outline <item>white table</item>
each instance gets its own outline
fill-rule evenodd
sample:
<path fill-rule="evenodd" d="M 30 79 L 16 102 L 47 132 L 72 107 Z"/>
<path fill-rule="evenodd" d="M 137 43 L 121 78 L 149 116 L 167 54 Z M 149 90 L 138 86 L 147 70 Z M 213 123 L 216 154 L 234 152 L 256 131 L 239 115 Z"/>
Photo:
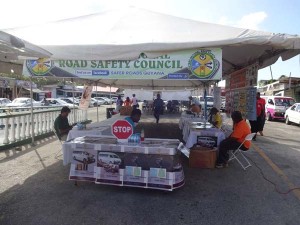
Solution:
<path fill-rule="evenodd" d="M 124 119 L 124 118 L 128 116 L 122 116 L 118 114 L 117 115 L 113 115 L 111 118 L 98 122 L 90 124 L 88 124 L 86 129 L 82 130 L 78 130 L 74 127 L 71 131 L 70 130 L 67 137 L 67 141 L 75 138 L 78 137 L 93 135 L 93 136 L 106 135 L 111 135 L 110 129 L 111 131 L 111 126 L 115 121 Z"/>
<path fill-rule="evenodd" d="M 185 140 L 186 144 L 184 145 L 188 148 L 191 148 L 193 145 L 197 143 L 197 136 L 208 136 L 217 137 L 217 144 L 219 147 L 220 142 L 225 139 L 225 133 L 220 130 L 216 128 L 209 128 L 205 129 L 190 129 L 187 139 Z"/>

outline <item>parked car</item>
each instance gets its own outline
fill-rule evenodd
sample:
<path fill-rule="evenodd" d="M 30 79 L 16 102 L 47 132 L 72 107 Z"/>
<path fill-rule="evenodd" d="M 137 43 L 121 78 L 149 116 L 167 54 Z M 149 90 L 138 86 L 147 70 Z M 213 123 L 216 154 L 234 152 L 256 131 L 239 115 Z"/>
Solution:
<path fill-rule="evenodd" d="M 300 103 L 295 103 L 295 104 L 286 110 L 285 115 L 285 120 L 286 124 L 296 123 L 296 124 L 300 125 Z"/>
<path fill-rule="evenodd" d="M 91 101 L 90 101 L 92 104 L 92 106 L 96 107 L 101 105 L 102 103 L 103 102 L 95 98 L 91 98 Z"/>
<path fill-rule="evenodd" d="M 73 151 L 73 159 L 77 161 L 79 161 L 85 163 L 91 163 L 95 162 L 95 158 L 94 155 L 91 154 L 83 151 Z"/>
<path fill-rule="evenodd" d="M 6 98 L 0 98 L 0 107 L 3 107 L 10 103 L 12 102 L 8 99 Z"/>
<path fill-rule="evenodd" d="M 73 98 L 72 97 L 70 98 L 59 98 L 62 100 L 68 103 L 73 105 L 74 104 L 75 105 L 79 105 L 79 100 L 75 98 L 74 97 L 74 101 L 73 103 Z"/>
<path fill-rule="evenodd" d="M 64 106 L 73 107 L 73 104 L 70 104 L 60 99 L 56 98 L 46 98 L 47 104 L 44 103 L 46 102 L 42 101 L 42 104 L 47 105 L 54 106 Z"/>
<path fill-rule="evenodd" d="M 104 97 L 94 97 L 94 99 L 96 99 L 100 102 L 102 103 L 100 104 L 107 105 L 112 104 L 112 100 L 108 98 Z"/>
<path fill-rule="evenodd" d="M 121 164 L 121 160 L 117 154 L 110 152 L 99 152 L 98 156 L 98 160 L 100 163 L 109 164 L 114 164 L 119 165 Z"/>
<path fill-rule="evenodd" d="M 213 107 L 214 101 L 214 97 L 212 96 L 206 96 L 207 105 L 207 109 L 208 111 Z M 200 100 L 201 108 L 204 109 L 204 107 L 205 101 L 203 96 L 200 96 Z"/>
<path fill-rule="evenodd" d="M 22 97 L 20 98 L 15 98 L 12 102 L 7 104 L 6 106 L 9 107 L 30 107 L 31 105 L 31 100 L 30 98 Z M 33 106 L 40 106 L 42 105 L 41 102 L 38 102 L 34 100 L 32 100 L 33 102 Z"/>
<path fill-rule="evenodd" d="M 280 96 L 261 96 L 261 98 L 264 98 L 266 102 L 266 110 L 265 108 L 266 113 L 266 117 L 268 121 L 270 121 L 274 119 L 282 120 L 285 119 L 285 111 L 296 102 L 295 101 L 294 99 L 290 97 Z"/>
<path fill-rule="evenodd" d="M 111 98 L 112 102 L 112 103 L 116 103 L 118 98 L 119 97 L 113 97 Z"/>

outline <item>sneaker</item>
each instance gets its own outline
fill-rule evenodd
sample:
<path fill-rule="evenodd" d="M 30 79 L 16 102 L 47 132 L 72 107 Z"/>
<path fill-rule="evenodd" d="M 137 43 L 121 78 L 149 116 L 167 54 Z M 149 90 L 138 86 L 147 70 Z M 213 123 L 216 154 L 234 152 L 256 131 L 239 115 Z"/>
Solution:
<path fill-rule="evenodd" d="M 217 165 L 216 163 L 216 168 L 224 168 L 224 165 L 219 163 Z"/>

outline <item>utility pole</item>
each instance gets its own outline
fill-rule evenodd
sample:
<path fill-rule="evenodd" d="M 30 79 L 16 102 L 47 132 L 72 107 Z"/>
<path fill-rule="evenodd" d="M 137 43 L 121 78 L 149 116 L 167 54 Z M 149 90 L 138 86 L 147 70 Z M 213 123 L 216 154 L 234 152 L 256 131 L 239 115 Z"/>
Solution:
<path fill-rule="evenodd" d="M 270 67 L 271 77 L 273 83 L 273 76 L 271 66 Z"/>

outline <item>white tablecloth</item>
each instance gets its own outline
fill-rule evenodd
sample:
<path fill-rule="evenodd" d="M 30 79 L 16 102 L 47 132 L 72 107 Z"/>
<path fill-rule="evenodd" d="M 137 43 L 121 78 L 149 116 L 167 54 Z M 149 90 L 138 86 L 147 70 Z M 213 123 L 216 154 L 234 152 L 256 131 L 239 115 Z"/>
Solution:
<path fill-rule="evenodd" d="M 216 128 L 208 128 L 206 129 L 197 130 L 191 129 L 190 131 L 185 145 L 187 148 L 191 148 L 193 145 L 197 143 L 197 136 L 210 136 L 217 137 L 217 144 L 219 147 L 220 142 L 225 139 L 225 133 L 220 130 Z"/>
<path fill-rule="evenodd" d="M 118 114 L 117 114 L 108 119 L 98 122 L 90 124 L 87 125 L 87 129 L 83 130 L 72 129 L 69 133 L 67 139 L 67 141 L 75 138 L 78 137 L 90 135 L 96 136 L 94 135 L 111 135 L 111 130 L 110 132 L 111 126 L 115 121 L 124 119 L 124 118 L 128 116 L 121 116 Z"/>
<path fill-rule="evenodd" d="M 78 130 L 74 129 L 70 130 L 67 137 L 67 141 L 75 138 L 78 137 L 86 136 L 91 135 L 95 136 L 100 135 L 102 135 L 104 131 L 108 131 L 110 128 L 111 130 L 110 126 L 102 126 L 98 127 L 89 128 L 82 130 Z"/>

